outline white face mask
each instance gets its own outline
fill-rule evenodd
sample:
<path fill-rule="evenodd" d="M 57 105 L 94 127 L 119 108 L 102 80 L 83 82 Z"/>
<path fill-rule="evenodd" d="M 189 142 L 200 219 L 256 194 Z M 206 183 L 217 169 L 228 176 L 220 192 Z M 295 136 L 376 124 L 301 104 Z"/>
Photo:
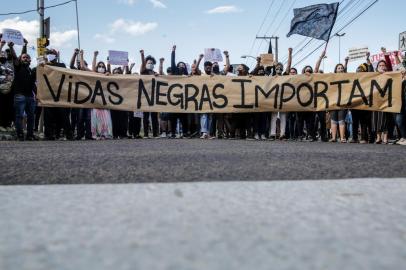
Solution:
<path fill-rule="evenodd" d="M 154 64 L 146 64 L 146 69 L 151 70 L 155 69 L 154 68 Z"/>
<path fill-rule="evenodd" d="M 47 56 L 47 60 L 50 62 L 54 61 L 56 59 L 56 55 L 52 54 L 48 54 Z"/>
<path fill-rule="evenodd" d="M 98 67 L 97 72 L 100 73 L 105 73 L 105 68 L 101 67 Z"/>

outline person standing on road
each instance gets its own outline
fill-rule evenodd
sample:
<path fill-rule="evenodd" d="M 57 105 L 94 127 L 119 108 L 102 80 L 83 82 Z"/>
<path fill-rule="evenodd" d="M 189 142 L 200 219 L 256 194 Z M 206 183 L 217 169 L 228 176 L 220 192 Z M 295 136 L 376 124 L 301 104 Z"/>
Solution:
<path fill-rule="evenodd" d="M 91 109 L 91 126 L 92 134 L 93 138 L 98 139 L 110 139 L 113 137 L 112 130 L 112 124 L 110 111 L 106 109 Z M 93 72 L 107 75 L 108 73 L 105 63 L 102 61 L 97 62 L 98 51 L 95 51 L 92 63 L 92 68 Z"/>
<path fill-rule="evenodd" d="M 30 69 L 31 57 L 26 53 L 24 53 L 18 58 L 14 50 L 14 44 L 10 41 L 8 45 L 10 49 L 14 65 L 15 76 L 12 85 L 12 89 L 14 92 L 14 101 L 15 119 L 16 131 L 18 140 L 24 140 L 23 116 L 25 111 L 27 117 L 27 132 L 25 140 L 35 140 L 34 133 L 36 98 L 36 69 Z"/>
<path fill-rule="evenodd" d="M 144 138 L 147 139 L 149 138 L 149 132 L 150 116 L 151 118 L 152 126 L 153 138 L 159 138 L 159 128 L 158 113 L 156 112 L 144 112 L 143 115 Z M 155 58 L 149 55 L 146 58 L 144 55 L 144 50 L 140 50 L 141 60 L 141 65 L 140 74 L 143 75 L 153 75 L 157 76 L 159 74 L 154 71 L 155 64 L 156 66 L 156 62 Z"/>
<path fill-rule="evenodd" d="M 346 115 L 346 110 L 333 110 L 335 111 L 330 111 L 331 119 L 331 131 L 332 137 L 329 142 L 336 142 L 337 140 L 337 131 L 339 131 L 340 140 L 341 144 L 346 142 L 346 127 L 345 123 Z M 345 63 L 344 65 L 340 63 L 335 66 L 334 73 L 347 73 L 347 67 L 349 58 L 348 57 L 345 59 Z"/>

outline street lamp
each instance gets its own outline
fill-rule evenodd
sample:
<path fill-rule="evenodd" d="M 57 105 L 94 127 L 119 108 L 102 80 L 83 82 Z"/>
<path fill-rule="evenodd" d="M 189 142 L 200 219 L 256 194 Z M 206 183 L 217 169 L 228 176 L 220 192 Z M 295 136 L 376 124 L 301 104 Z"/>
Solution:
<path fill-rule="evenodd" d="M 244 59 L 248 58 L 252 58 L 256 60 L 256 57 L 249 55 L 243 55 L 240 57 Z"/>
<path fill-rule="evenodd" d="M 336 35 L 339 39 L 339 62 L 338 60 L 339 64 L 341 60 L 341 37 L 345 36 L 346 33 L 341 33 L 343 34 L 336 33 Z"/>

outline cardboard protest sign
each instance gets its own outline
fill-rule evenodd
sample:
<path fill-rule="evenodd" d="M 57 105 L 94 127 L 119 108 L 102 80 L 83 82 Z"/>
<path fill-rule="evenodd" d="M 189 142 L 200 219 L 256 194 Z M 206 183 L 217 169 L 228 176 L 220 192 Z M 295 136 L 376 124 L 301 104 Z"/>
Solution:
<path fill-rule="evenodd" d="M 219 49 L 211 48 L 206 48 L 205 51 L 204 55 L 204 59 L 205 61 L 216 62 L 222 62 L 223 60 L 222 54 L 220 50 Z"/>
<path fill-rule="evenodd" d="M 262 54 L 260 55 L 261 61 L 261 63 L 260 64 L 265 67 L 268 66 L 272 66 L 274 62 L 273 54 Z"/>
<path fill-rule="evenodd" d="M 336 110 L 349 108 L 361 110 L 392 112 L 399 112 L 402 104 L 402 77 L 400 72 L 376 73 L 345 73 L 266 77 L 256 76 L 252 77 L 206 76 L 161 76 L 115 75 L 107 76 L 97 73 L 59 68 L 46 65 L 39 66 L 37 72 L 39 105 L 48 107 L 97 108 L 131 111 L 150 112 L 197 113 L 245 113 L 278 111 L 283 112 Z"/>
<path fill-rule="evenodd" d="M 369 52 L 368 47 L 364 46 L 366 47 L 358 48 L 350 48 L 349 51 L 348 57 L 350 62 L 360 60 L 365 60 L 366 58 L 367 53 Z"/>
<path fill-rule="evenodd" d="M 375 68 L 380 60 L 385 60 L 385 56 L 384 53 L 378 53 L 380 54 L 375 54 L 370 56 L 371 61 L 373 64 Z M 390 52 L 387 53 L 389 53 L 389 57 L 391 61 L 392 66 L 396 66 L 397 65 L 396 63 L 395 56 L 397 52 L 398 51 L 394 51 Z"/>
<path fill-rule="evenodd" d="M 127 65 L 128 63 L 128 52 L 123 51 L 119 51 L 109 50 L 108 53 L 109 57 L 109 61 L 111 65 Z"/>
<path fill-rule="evenodd" d="M 12 42 L 17 45 L 24 45 L 24 39 L 22 34 L 20 31 L 12 29 L 3 29 L 2 36 L 2 40 L 6 41 L 7 42 Z"/>

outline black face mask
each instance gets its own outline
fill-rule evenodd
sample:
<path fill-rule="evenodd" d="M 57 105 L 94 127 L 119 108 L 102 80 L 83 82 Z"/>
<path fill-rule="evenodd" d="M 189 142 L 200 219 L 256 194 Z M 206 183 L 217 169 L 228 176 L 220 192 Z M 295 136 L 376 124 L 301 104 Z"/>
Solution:
<path fill-rule="evenodd" d="M 179 73 L 182 75 L 186 74 L 185 73 L 185 68 L 181 67 L 179 69 Z"/>
<path fill-rule="evenodd" d="M 217 74 L 221 73 L 220 72 L 219 66 L 214 66 L 213 69 L 213 73 Z"/>
<path fill-rule="evenodd" d="M 0 59 L 0 63 L 5 64 L 7 60 L 5 57 L 1 57 Z"/>

